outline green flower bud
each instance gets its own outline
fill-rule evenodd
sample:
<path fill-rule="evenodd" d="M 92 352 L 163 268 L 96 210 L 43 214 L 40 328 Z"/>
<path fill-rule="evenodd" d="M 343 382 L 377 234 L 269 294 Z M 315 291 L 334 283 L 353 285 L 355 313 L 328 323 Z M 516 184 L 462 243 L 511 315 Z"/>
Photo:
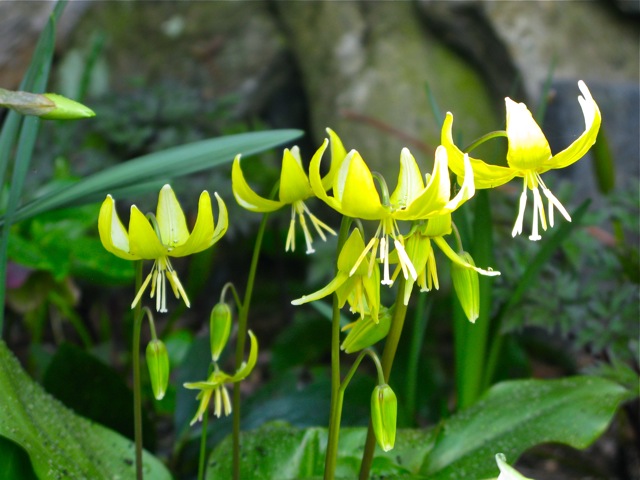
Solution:
<path fill-rule="evenodd" d="M 211 352 L 213 361 L 217 361 L 228 340 L 230 333 L 232 321 L 232 317 L 230 308 L 225 302 L 220 302 L 214 306 L 211 312 L 210 319 L 210 336 Z"/>
<path fill-rule="evenodd" d="M 479 315 L 479 283 L 478 274 L 475 270 L 463 266 L 452 261 L 452 268 L 451 272 L 454 288 L 463 310 L 469 321 L 474 323 Z M 476 266 L 470 254 L 466 252 L 461 252 L 460 257 L 472 266 Z"/>
<path fill-rule="evenodd" d="M 386 452 L 394 448 L 396 432 L 397 404 L 397 399 L 395 394 L 388 384 L 375 386 L 371 399 L 371 417 L 373 428 L 378 445 Z"/>
<path fill-rule="evenodd" d="M 32 115 L 37 116 L 43 119 L 51 119 L 68 120 L 86 118 L 95 116 L 94 112 L 86 106 L 60 95 L 51 93 L 41 94 L 36 94 L 28 92 L 14 91 L 9 91 L 4 89 L 0 89 L 0 106 L 10 108 L 23 115 Z"/>
<path fill-rule="evenodd" d="M 170 370 L 168 353 L 165 344 L 161 341 L 157 339 L 151 341 L 146 348 L 146 358 L 149 371 L 152 388 L 156 400 L 161 400 L 165 395 L 169 380 L 169 372 Z"/>
<path fill-rule="evenodd" d="M 373 319 L 371 315 L 367 314 L 362 318 L 344 327 L 342 330 L 351 329 L 342 343 L 341 349 L 349 354 L 362 350 L 376 343 L 385 337 L 390 330 L 392 311 L 380 305 L 379 315 L 377 324 Z"/>
<path fill-rule="evenodd" d="M 66 120 L 70 120 L 94 117 L 95 113 L 91 109 L 80 103 L 57 94 L 49 93 L 45 93 L 44 97 L 53 102 L 55 106 L 54 109 L 39 117 L 43 119 Z"/>

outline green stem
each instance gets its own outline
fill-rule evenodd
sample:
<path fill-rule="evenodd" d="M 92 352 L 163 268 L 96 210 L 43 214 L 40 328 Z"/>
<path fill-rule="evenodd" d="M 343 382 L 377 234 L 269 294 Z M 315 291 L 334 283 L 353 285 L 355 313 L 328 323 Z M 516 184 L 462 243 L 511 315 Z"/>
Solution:
<path fill-rule="evenodd" d="M 134 420 L 135 452 L 136 480 L 143 480 L 142 449 L 142 424 L 141 401 L 140 361 L 140 346 L 141 328 L 143 317 L 141 306 L 141 302 L 137 302 L 133 312 L 134 320 L 132 347 L 133 377 L 134 397 Z M 135 292 L 139 291 L 142 281 L 142 260 L 136 262 Z"/>
<path fill-rule="evenodd" d="M 239 309 L 238 316 L 238 333 L 236 347 L 235 367 L 237 372 L 243 362 L 247 331 L 247 322 L 249 310 L 261 248 L 269 214 L 265 213 L 260 224 L 256 238 L 252 259 L 250 267 L 244 299 Z M 234 383 L 232 404 L 233 420 L 232 436 L 233 454 L 233 479 L 238 480 L 240 477 L 240 383 Z"/>
<path fill-rule="evenodd" d="M 381 362 L 385 382 L 389 384 L 389 379 L 395 356 L 406 317 L 407 307 L 404 303 L 404 291 L 406 281 L 401 275 L 397 287 L 397 295 L 390 330 L 387 336 Z M 374 432 L 370 420 L 362 460 L 359 477 L 360 480 L 368 480 L 376 443 Z"/>
<path fill-rule="evenodd" d="M 507 137 L 507 131 L 503 130 L 496 131 L 490 132 L 480 137 L 468 146 L 462 150 L 462 151 L 467 153 L 471 151 L 476 148 L 483 143 L 493 138 L 502 137 Z"/>
<path fill-rule="evenodd" d="M 332 325 L 331 344 L 331 390 L 330 413 L 327 448 L 325 455 L 325 463 L 324 480 L 333 480 L 336 468 L 340 421 L 341 402 L 339 390 L 341 385 L 340 366 L 340 308 L 338 304 L 337 294 L 333 294 L 333 301 Z M 338 243 L 336 251 L 336 262 L 342 248 L 347 239 L 352 220 L 350 217 L 343 217 L 338 237 Z"/>
<path fill-rule="evenodd" d="M 407 369 L 407 383 L 405 391 L 407 412 L 409 417 L 415 422 L 416 414 L 416 389 L 418 382 L 418 366 L 420 353 L 422 349 L 432 303 L 431 298 L 426 295 L 419 295 L 415 313 Z"/>
<path fill-rule="evenodd" d="M 209 409 L 206 409 L 203 415 L 201 436 L 200 445 L 199 461 L 198 472 L 198 480 L 203 480 L 204 478 L 206 459 L 206 449 L 207 429 L 209 413 Z M 210 364 L 209 369 L 208 376 L 210 376 L 214 365 Z"/>

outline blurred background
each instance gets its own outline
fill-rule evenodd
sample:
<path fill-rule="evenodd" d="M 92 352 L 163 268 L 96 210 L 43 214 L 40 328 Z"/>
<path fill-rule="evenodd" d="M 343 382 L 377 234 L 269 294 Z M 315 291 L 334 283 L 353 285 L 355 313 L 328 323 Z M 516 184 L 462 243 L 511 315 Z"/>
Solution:
<path fill-rule="evenodd" d="M 144 154 L 212 136 L 274 128 L 299 128 L 307 133 L 297 142 L 307 163 L 331 127 L 394 186 L 400 150 L 407 145 L 425 170 L 430 171 L 444 113 L 451 110 L 462 146 L 488 131 L 504 129 L 504 96 L 526 103 L 539 120 L 555 154 L 570 144 L 584 129 L 577 82 L 584 79 L 603 114 L 602 130 L 596 148 L 571 168 L 547 174 L 545 181 L 571 212 L 590 198 L 588 214 L 499 330 L 508 338 L 497 379 L 527 377 L 552 378 L 608 367 L 619 377 L 626 367 L 638 371 L 639 305 L 638 277 L 640 133 L 640 3 L 636 1 L 510 1 L 302 2 L 264 0 L 248 2 L 70 2 L 60 23 L 51 91 L 82 100 L 96 112 L 96 119 L 71 125 L 45 125 L 25 192 L 34 197 L 48 181 L 67 181 Z M 130 436 L 131 418 L 104 413 L 117 405 L 130 412 L 128 383 L 132 266 L 101 251 L 95 227 L 98 205 L 78 209 L 71 223 L 53 215 L 18 226 L 20 241 L 11 248 L 6 337 L 30 372 L 53 394 L 81 413 Z M 242 426 L 252 429 L 276 418 L 299 426 L 322 425 L 328 420 L 330 324 L 321 310 L 291 307 L 290 301 L 325 284 L 332 275 L 335 242 L 316 242 L 317 254 L 284 253 L 289 211 L 272 215 L 261 262 L 249 324 L 262 341 L 258 373 L 243 385 L 247 397 Z M 173 389 L 164 401 L 150 404 L 146 443 L 187 479 L 197 457 L 197 430 L 186 428 L 196 406 L 192 393 L 175 386 L 204 377 L 208 364 L 208 317 L 224 283 L 231 280 L 243 291 L 259 216 L 240 209 L 232 197 L 229 168 L 220 168 L 171 183 L 190 218 L 195 218 L 196 191 L 218 191 L 230 209 L 230 232 L 213 250 L 176 263 L 194 308 L 175 307 L 170 315 L 157 319 L 172 354 Z M 525 454 L 522 472 L 539 479 L 639 478 L 637 402 L 585 453 L 548 445 Z M 414 409 L 400 413 L 403 426 L 431 426 L 452 409 L 451 291 L 445 262 L 439 262 L 444 286 L 428 295 L 429 318 L 418 369 L 421 378 Z M 0 12 L 0 87 L 16 90 L 53 3 L 1 1 Z M 510 235 L 521 184 L 514 182 L 489 194 L 494 212 L 496 252 L 495 307 L 504 303 L 539 245 Z M 279 177 L 281 150 L 242 161 L 252 187 L 266 196 Z M 366 425 L 373 377 L 358 375 L 345 398 L 344 425 Z M 317 201 L 312 211 L 337 230 L 339 218 Z M 132 202 L 153 210 L 156 196 L 117 200 L 124 213 Z M 211 447 L 227 433 L 230 422 L 215 420 Z M 505 144 L 482 152 L 495 163 L 504 162 Z M 398 367 L 395 381 L 402 383 L 402 368 Z"/>

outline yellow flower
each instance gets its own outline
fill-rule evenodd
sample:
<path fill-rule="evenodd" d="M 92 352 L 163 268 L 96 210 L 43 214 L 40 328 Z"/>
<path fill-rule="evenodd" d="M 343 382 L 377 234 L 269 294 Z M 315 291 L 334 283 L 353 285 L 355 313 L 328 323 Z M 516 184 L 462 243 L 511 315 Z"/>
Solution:
<path fill-rule="evenodd" d="M 539 187 L 547 198 L 549 223 L 552 228 L 554 224 L 554 207 L 564 216 L 567 221 L 571 221 L 569 214 L 559 201 L 546 186 L 541 177 L 547 170 L 567 167 L 584 156 L 596 140 L 601 121 L 601 115 L 597 105 L 584 82 L 579 80 L 578 85 L 582 95 L 578 97 L 585 121 L 585 130 L 569 147 L 553 156 L 545 136 L 525 105 L 506 98 L 506 129 L 508 141 L 507 163 L 508 167 L 490 165 L 481 160 L 471 158 L 476 188 L 491 188 L 499 186 L 516 177 L 523 177 L 523 190 L 520 198 L 518 215 L 512 232 L 512 236 L 522 233 L 523 221 L 528 189 L 533 191 L 534 207 L 531 240 L 540 240 L 538 222 L 546 231 L 547 223 Z M 448 151 L 451 169 L 460 177 L 463 173 L 463 153 L 455 146 L 452 136 L 453 115 L 448 112 L 442 130 L 441 141 Z"/>
<path fill-rule="evenodd" d="M 232 412 L 231 402 L 225 384 L 239 382 L 248 376 L 251 372 L 256 364 L 258 353 L 258 341 L 250 329 L 248 332 L 250 339 L 250 351 L 248 360 L 242 364 L 238 370 L 234 375 L 230 375 L 220 370 L 215 363 L 215 368 L 206 381 L 199 382 L 185 383 L 184 387 L 188 389 L 197 389 L 201 390 L 195 399 L 200 401 L 199 407 L 194 417 L 190 423 L 192 426 L 197 420 L 202 421 L 203 415 L 206 411 L 212 396 L 214 396 L 214 415 L 219 418 L 223 412 L 226 417 Z"/>
<path fill-rule="evenodd" d="M 102 243 L 106 250 L 121 258 L 128 260 L 154 260 L 153 268 L 144 281 L 130 307 L 134 308 L 151 281 L 151 299 L 156 295 L 156 310 L 162 312 L 166 312 L 166 279 L 168 279 L 176 298 L 182 297 L 188 308 L 190 303 L 176 272 L 172 267 L 169 257 L 181 257 L 196 253 L 208 248 L 218 241 L 226 232 L 228 225 L 227 209 L 222 199 L 215 193 L 219 209 L 219 219 L 215 229 L 210 197 L 207 191 L 203 191 L 199 199 L 198 214 L 193 231 L 189 233 L 184 214 L 170 185 L 165 185 L 160 191 L 155 218 L 151 213 L 146 217 L 134 204 L 131 208 L 128 232 L 124 227 L 115 210 L 115 200 L 108 194 L 101 207 L 99 217 L 99 232 Z"/>
<path fill-rule="evenodd" d="M 271 212 L 279 209 L 285 205 L 291 204 L 291 218 L 286 243 L 286 251 L 295 251 L 295 220 L 297 215 L 304 234 L 308 254 L 314 252 L 311 233 L 307 225 L 304 214 L 308 216 L 313 226 L 322 240 L 327 240 L 324 231 L 336 236 L 336 232 L 311 213 L 304 201 L 314 195 L 309 183 L 309 179 L 304 171 L 298 147 L 294 146 L 291 150 L 285 148 L 284 152 L 279 187 L 279 200 L 273 200 L 262 197 L 253 191 L 245 179 L 240 164 L 240 155 L 236 156 L 232 169 L 232 185 L 234 195 L 239 205 L 248 210 L 256 212 Z M 345 156 L 335 149 L 333 158 L 337 161 Z M 333 176 L 336 169 L 327 176 Z"/>
<path fill-rule="evenodd" d="M 313 158 L 309 166 L 310 181 L 313 192 L 335 210 L 344 215 L 365 220 L 376 220 L 380 222 L 375 235 L 363 250 L 351 273 L 352 275 L 369 250 L 377 252 L 379 247 L 379 258 L 383 265 L 383 275 L 382 284 L 391 285 L 392 281 L 389 274 L 389 257 L 390 237 L 395 247 L 404 278 L 416 280 L 417 274 L 414 267 L 406 254 L 403 237 L 396 222 L 404 220 L 420 220 L 451 212 L 475 194 L 471 164 L 463 159 L 466 165 L 463 184 L 456 196 L 451 199 L 451 188 L 448 169 L 447 151 L 442 146 L 436 150 L 433 172 L 425 176 L 425 182 L 415 159 L 408 149 L 404 148 L 400 156 L 400 167 L 396 189 L 389 195 L 385 182 L 379 175 L 374 176 L 381 183 L 382 199 L 376 188 L 373 175 L 360 154 L 355 150 L 351 150 L 341 163 L 331 185 L 332 195 L 326 194 L 326 188 L 320 178 L 320 164 L 322 153 L 329 143 L 326 139 L 319 151 Z M 331 141 L 340 140 L 333 134 Z"/>
<path fill-rule="evenodd" d="M 416 226 L 406 240 L 406 245 L 407 254 L 416 268 L 417 274 L 417 280 L 410 279 L 405 283 L 404 304 L 407 305 L 414 285 L 416 282 L 422 292 L 439 289 L 439 282 L 434 251 L 432 242 L 451 260 L 452 264 L 473 274 L 481 274 L 487 276 L 501 275 L 499 271 L 494 271 L 490 268 L 482 269 L 475 266 L 472 260 L 465 255 L 458 254 L 452 249 L 443 237 L 451 233 L 452 229 L 451 214 L 444 214 L 432 218 L 427 221 Z M 469 302 L 479 304 L 478 291 L 460 291 L 456 287 L 456 292 L 461 300 L 465 313 L 471 322 L 475 322 L 478 315 L 477 311 L 472 312 L 463 305 Z M 398 275 L 400 267 L 396 267 L 393 278 Z"/>
<path fill-rule="evenodd" d="M 335 292 L 338 298 L 339 307 L 343 306 L 348 301 L 352 312 L 357 312 L 363 317 L 368 313 L 376 324 L 378 321 L 378 313 L 380 306 L 379 277 L 379 269 L 371 267 L 371 274 L 365 263 L 355 267 L 356 260 L 365 246 L 359 230 L 355 229 L 344 244 L 338 257 L 337 267 L 338 271 L 335 278 L 326 286 L 315 292 L 292 301 L 292 305 L 299 305 L 320 299 Z M 375 265 L 375 259 L 373 258 L 371 263 Z"/>

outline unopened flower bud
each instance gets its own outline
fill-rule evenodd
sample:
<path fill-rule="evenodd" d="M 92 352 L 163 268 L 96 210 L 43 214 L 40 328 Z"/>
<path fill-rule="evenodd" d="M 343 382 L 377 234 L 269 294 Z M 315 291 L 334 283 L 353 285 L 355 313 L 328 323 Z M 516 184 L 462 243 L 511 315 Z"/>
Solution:
<path fill-rule="evenodd" d="M 210 319 L 210 336 L 211 352 L 213 361 L 217 361 L 228 340 L 230 333 L 232 321 L 232 317 L 230 307 L 225 302 L 220 302 L 214 306 L 211 312 Z"/>
<path fill-rule="evenodd" d="M 166 392 L 169 380 L 169 370 L 170 372 L 168 352 L 165 345 L 161 340 L 155 339 L 150 342 L 146 349 L 146 358 L 153 392 L 156 400 L 161 400 L 164 396 Z"/>
<path fill-rule="evenodd" d="M 371 399 L 371 417 L 374 433 L 378 444 L 385 452 L 393 449 L 395 441 L 396 431 L 397 407 L 397 399 L 395 394 L 387 383 L 382 385 L 377 385 L 374 390 Z"/>
<path fill-rule="evenodd" d="M 94 117 L 95 116 L 95 112 L 81 103 L 75 101 L 57 94 L 49 93 L 45 93 L 44 97 L 53 102 L 55 106 L 53 109 L 43 115 L 39 117 L 43 119 L 66 120 L 70 120 Z"/>
<path fill-rule="evenodd" d="M 82 104 L 57 94 L 49 93 L 41 94 L 19 91 L 11 91 L 0 88 L 0 106 L 12 109 L 21 114 L 37 116 L 43 119 L 48 119 L 69 120 L 93 117 L 96 114 L 90 109 Z"/>
<path fill-rule="evenodd" d="M 463 310 L 469 321 L 474 323 L 479 315 L 479 283 L 478 274 L 475 270 L 463 266 L 453 262 L 451 272 L 454 288 Z M 463 251 L 460 255 L 469 265 L 476 266 L 470 254 Z"/>
<path fill-rule="evenodd" d="M 378 320 L 377 324 L 369 313 L 364 317 L 346 326 L 343 330 L 351 328 L 341 345 L 341 349 L 350 354 L 364 349 L 373 345 L 388 335 L 391 323 L 391 310 L 380 305 Z"/>

